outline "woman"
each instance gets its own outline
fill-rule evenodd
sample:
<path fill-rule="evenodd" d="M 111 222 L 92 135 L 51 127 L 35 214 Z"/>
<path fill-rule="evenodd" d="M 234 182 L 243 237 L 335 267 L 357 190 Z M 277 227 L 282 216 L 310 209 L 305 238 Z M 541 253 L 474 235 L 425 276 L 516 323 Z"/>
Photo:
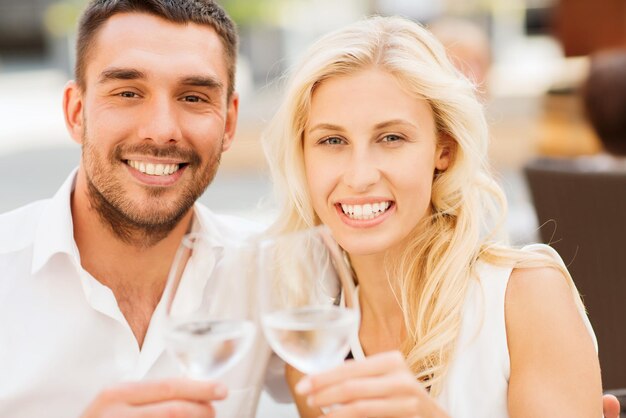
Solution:
<path fill-rule="evenodd" d="M 274 231 L 285 232 L 325 223 L 349 257 L 358 286 L 361 320 L 359 334 L 350 348 L 356 361 L 307 378 L 288 366 L 286 374 L 303 417 L 318 417 L 325 410 L 328 417 L 585 417 L 602 416 L 601 381 L 594 336 L 574 285 L 562 261 L 550 247 L 538 244 L 518 251 L 497 242 L 505 205 L 501 190 L 493 180 L 487 166 L 487 125 L 471 83 L 460 75 L 446 57 L 444 49 L 425 29 L 405 19 L 374 17 L 325 36 L 312 46 L 291 78 L 284 101 L 263 139 L 282 207 Z"/>

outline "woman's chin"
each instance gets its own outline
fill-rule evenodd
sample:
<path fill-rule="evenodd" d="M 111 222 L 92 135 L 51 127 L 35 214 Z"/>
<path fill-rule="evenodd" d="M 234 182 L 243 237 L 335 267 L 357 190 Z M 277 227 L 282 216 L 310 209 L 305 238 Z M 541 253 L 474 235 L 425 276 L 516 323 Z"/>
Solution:
<path fill-rule="evenodd" d="M 352 242 L 345 245 L 340 244 L 343 249 L 351 256 L 355 256 L 362 257 L 370 256 L 383 255 L 386 251 L 387 247 L 379 245 L 374 245 L 367 243 L 356 243 Z"/>

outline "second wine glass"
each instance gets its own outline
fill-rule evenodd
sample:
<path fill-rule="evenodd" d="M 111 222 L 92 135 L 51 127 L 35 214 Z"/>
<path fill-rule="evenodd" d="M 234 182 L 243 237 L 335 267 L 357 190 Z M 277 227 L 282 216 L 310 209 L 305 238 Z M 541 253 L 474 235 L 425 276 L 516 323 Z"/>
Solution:
<path fill-rule="evenodd" d="M 339 247 L 326 226 L 320 226 L 260 241 L 258 256 L 260 281 L 259 286 L 263 330 L 272 349 L 285 361 L 305 374 L 320 372 L 341 364 L 349 353 L 350 339 L 358 332 L 359 312 L 354 303 L 354 283 L 348 266 Z"/>

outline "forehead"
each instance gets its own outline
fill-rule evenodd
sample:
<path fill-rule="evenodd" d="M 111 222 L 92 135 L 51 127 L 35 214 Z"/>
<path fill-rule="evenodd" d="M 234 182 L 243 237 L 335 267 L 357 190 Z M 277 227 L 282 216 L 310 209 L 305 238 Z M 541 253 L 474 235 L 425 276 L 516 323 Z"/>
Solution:
<path fill-rule="evenodd" d="M 158 77 L 180 77 L 190 74 L 208 74 L 218 78 L 227 86 L 227 76 L 226 59 L 221 39 L 215 30 L 209 26 L 192 23 L 179 24 L 145 13 L 119 13 L 109 18 L 99 29 L 87 55 L 86 72 L 87 83 L 94 83 L 99 75 L 105 68 L 133 68 Z"/>
<path fill-rule="evenodd" d="M 310 119 L 323 119 L 336 120 L 349 119 L 353 120 L 358 118 L 372 122 L 376 120 L 403 118 L 408 119 L 433 120 L 433 113 L 430 105 L 427 100 L 411 92 L 396 77 L 384 69 L 374 68 L 361 70 L 352 74 L 335 76 L 329 78 L 320 83 L 313 92 L 311 99 Z"/>

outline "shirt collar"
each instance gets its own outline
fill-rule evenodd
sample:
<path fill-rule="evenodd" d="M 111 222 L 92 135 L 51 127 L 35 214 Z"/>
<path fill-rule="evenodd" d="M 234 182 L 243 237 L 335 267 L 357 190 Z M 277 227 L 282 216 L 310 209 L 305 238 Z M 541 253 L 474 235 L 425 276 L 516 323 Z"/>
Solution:
<path fill-rule="evenodd" d="M 224 237 L 218 225 L 219 225 L 216 215 L 205 206 L 199 203 L 194 203 L 194 214 L 193 216 L 191 232 L 201 232 L 206 234 L 212 238 L 213 243 L 216 247 L 223 248 L 224 246 Z"/>
<path fill-rule="evenodd" d="M 38 224 L 33 245 L 33 251 L 32 274 L 37 273 L 55 254 L 62 253 L 68 254 L 76 263 L 79 259 L 78 252 L 73 235 L 73 223 L 71 209 L 71 195 L 74 189 L 76 177 L 78 169 L 75 168 L 48 204 L 43 212 Z"/>
<path fill-rule="evenodd" d="M 74 190 L 78 168 L 75 168 L 49 202 L 46 208 L 43 212 L 36 230 L 33 246 L 33 257 L 31 273 L 35 274 L 42 269 L 55 254 L 67 254 L 78 267 L 80 263 L 80 255 L 74 239 L 73 223 L 71 207 L 71 195 Z M 204 232 L 211 237 L 216 248 L 224 247 L 224 238 L 216 215 L 205 206 L 197 202 L 193 207 L 194 213 L 191 232 Z"/>

